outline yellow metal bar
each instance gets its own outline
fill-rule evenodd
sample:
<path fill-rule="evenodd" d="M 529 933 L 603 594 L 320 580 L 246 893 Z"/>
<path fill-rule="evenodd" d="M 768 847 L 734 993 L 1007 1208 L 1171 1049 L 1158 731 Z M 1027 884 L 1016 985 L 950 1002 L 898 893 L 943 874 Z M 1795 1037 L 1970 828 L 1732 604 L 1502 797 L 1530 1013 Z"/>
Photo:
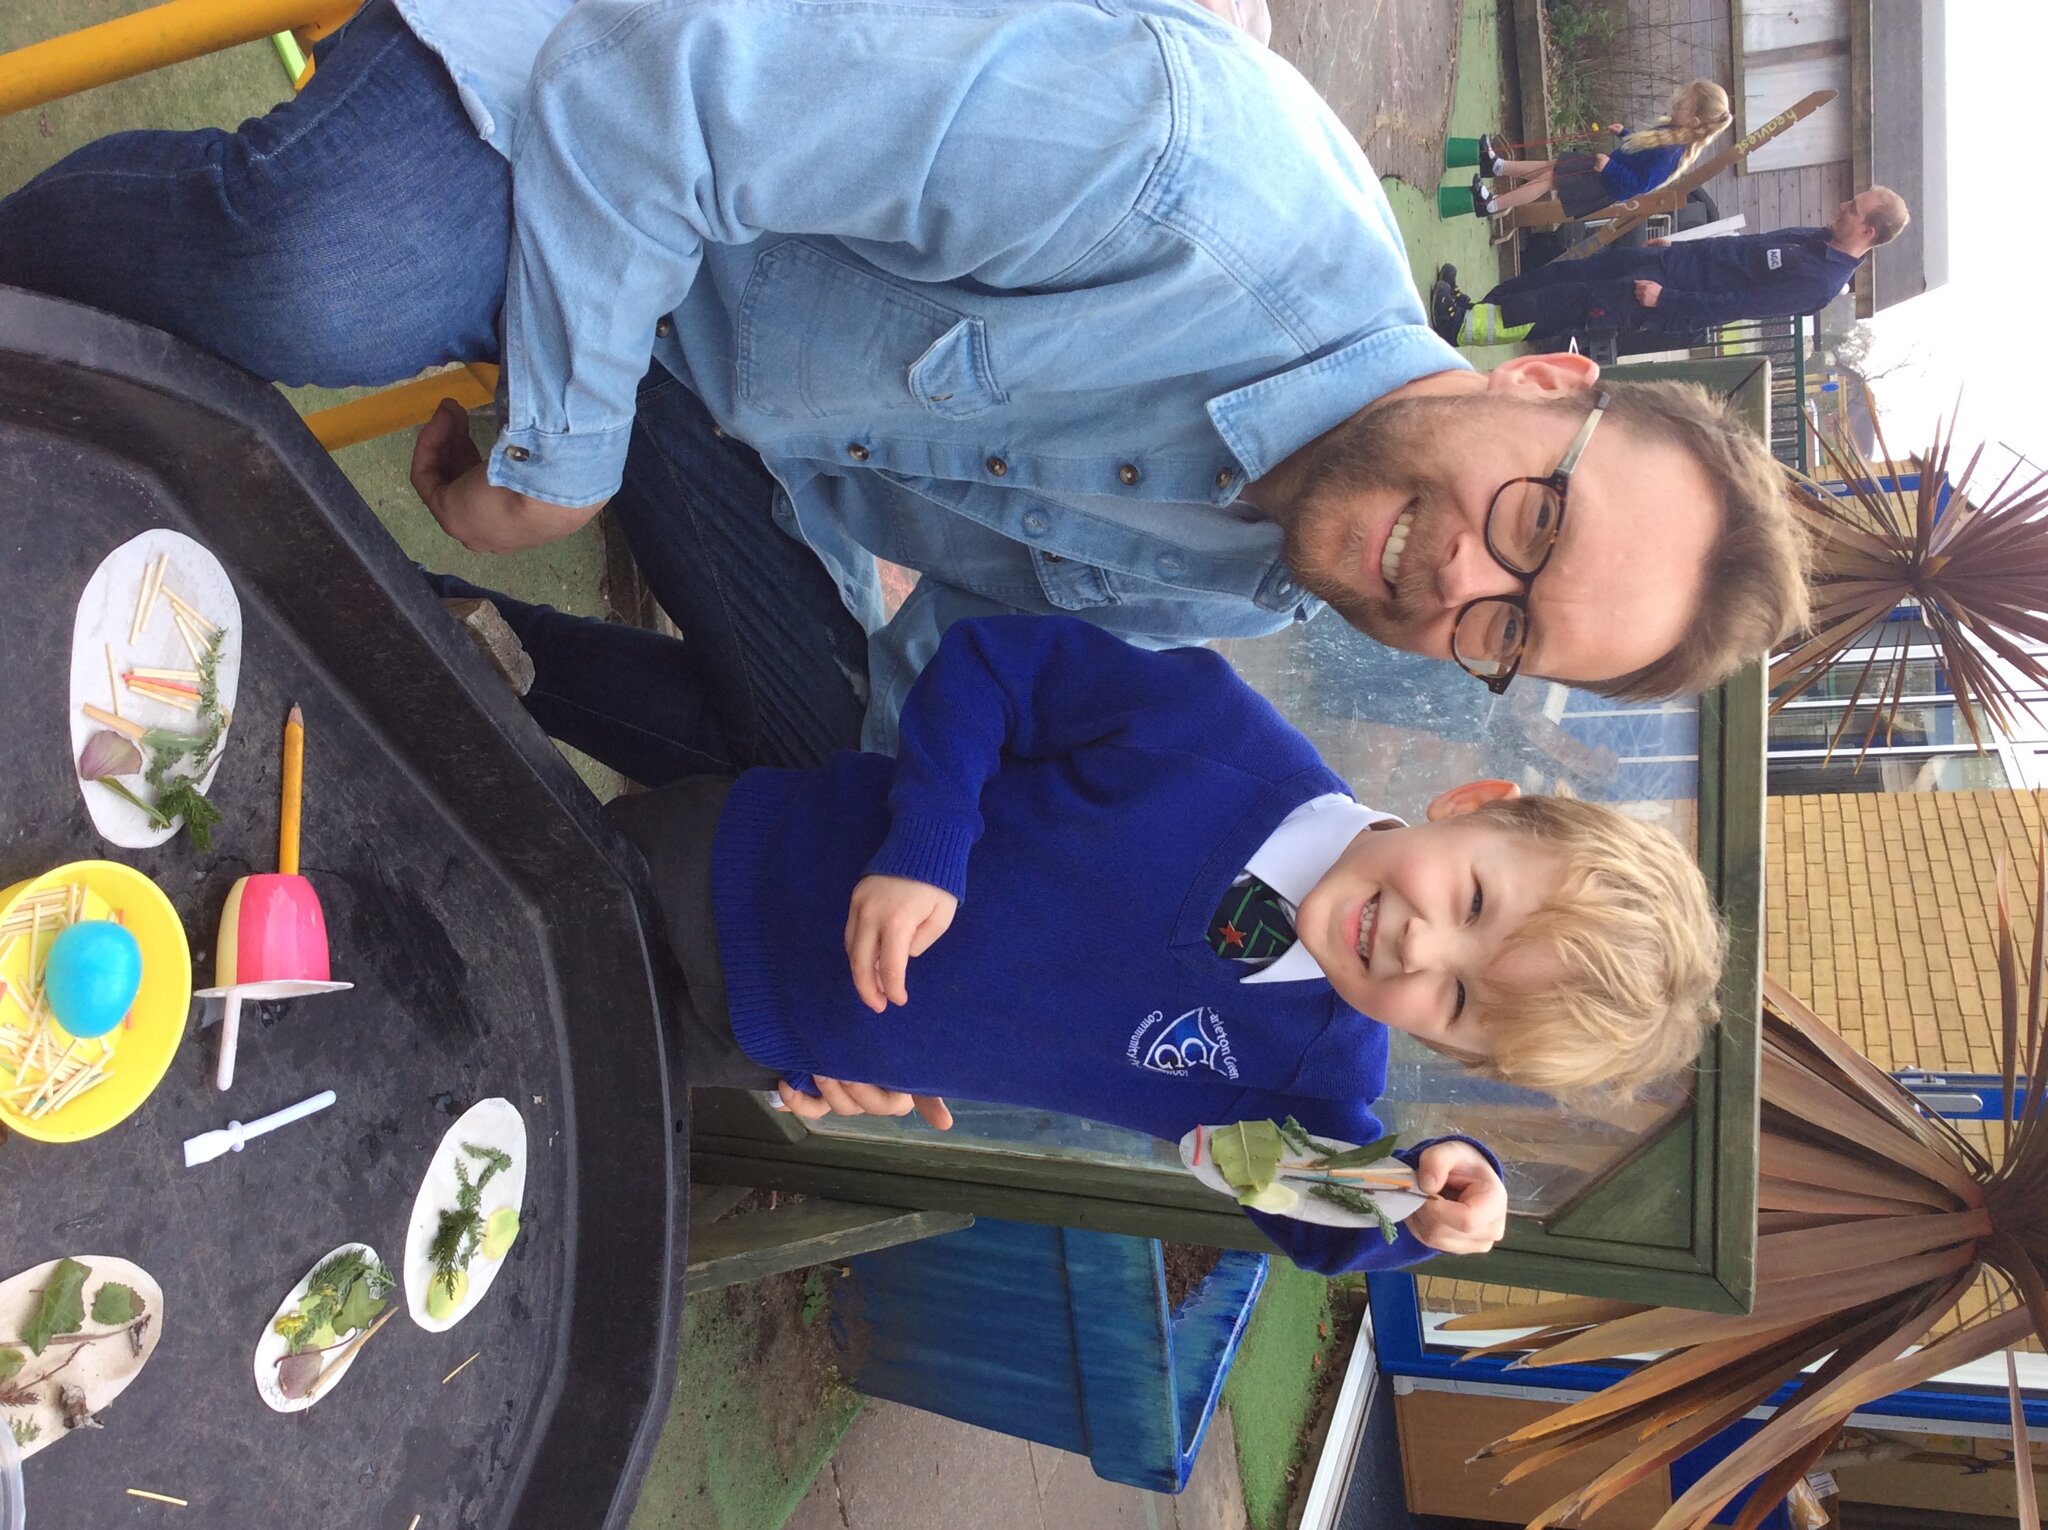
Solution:
<path fill-rule="evenodd" d="M 0 116 L 66 97 L 86 89 L 298 27 L 333 27 L 353 12 L 360 0 L 172 0 L 165 4 L 0 55 Z"/>
<path fill-rule="evenodd" d="M 443 397 L 452 397 L 466 409 L 474 409 L 494 401 L 497 368 L 475 365 L 437 373 L 386 389 L 371 395 L 305 416 L 305 423 L 322 445 L 332 451 L 425 423 Z"/>

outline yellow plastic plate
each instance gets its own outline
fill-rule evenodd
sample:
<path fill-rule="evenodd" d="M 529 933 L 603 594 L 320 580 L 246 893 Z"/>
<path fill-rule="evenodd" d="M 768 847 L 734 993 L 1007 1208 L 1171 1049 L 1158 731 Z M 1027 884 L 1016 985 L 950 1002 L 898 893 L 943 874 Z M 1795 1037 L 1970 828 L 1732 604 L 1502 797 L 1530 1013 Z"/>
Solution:
<path fill-rule="evenodd" d="M 52 889 L 78 887 L 85 889 L 84 917 L 106 917 L 115 911 L 139 943 L 142 961 L 141 987 L 128 1018 L 105 1038 L 110 1047 L 105 1080 L 34 1120 L 22 1113 L 32 1099 L 8 1097 L 16 1087 L 12 1061 L 0 1054 L 0 1122 L 25 1136 L 49 1142 L 75 1142 L 102 1133 L 132 1114 L 161 1081 L 184 1034 L 192 997 L 190 952 L 185 932 L 170 902 L 149 878 L 120 863 L 94 860 L 68 864 L 0 891 L 0 926 L 29 900 Z M 10 991 L 0 998 L 0 1029 L 25 1034 L 30 1022 L 19 999 L 26 1000 L 32 963 L 39 969 L 55 930 L 34 942 L 27 933 L 0 936 L 0 978 Z M 100 1040 L 78 1041 L 76 1057 L 98 1060 L 102 1054 Z M 61 1053 L 72 1040 L 53 1019 L 49 1030 Z"/>

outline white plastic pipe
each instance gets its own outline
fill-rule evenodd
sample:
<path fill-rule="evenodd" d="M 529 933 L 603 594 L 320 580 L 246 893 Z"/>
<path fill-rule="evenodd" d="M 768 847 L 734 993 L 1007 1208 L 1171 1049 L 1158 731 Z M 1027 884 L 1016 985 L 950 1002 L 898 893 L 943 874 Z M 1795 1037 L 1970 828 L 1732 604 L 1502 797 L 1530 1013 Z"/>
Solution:
<path fill-rule="evenodd" d="M 247 1141 L 309 1116 L 336 1103 L 336 1093 L 330 1089 L 250 1123 L 232 1122 L 224 1129 L 206 1132 L 184 1142 L 184 1161 L 188 1168 L 213 1160 L 229 1152 L 240 1152 Z"/>

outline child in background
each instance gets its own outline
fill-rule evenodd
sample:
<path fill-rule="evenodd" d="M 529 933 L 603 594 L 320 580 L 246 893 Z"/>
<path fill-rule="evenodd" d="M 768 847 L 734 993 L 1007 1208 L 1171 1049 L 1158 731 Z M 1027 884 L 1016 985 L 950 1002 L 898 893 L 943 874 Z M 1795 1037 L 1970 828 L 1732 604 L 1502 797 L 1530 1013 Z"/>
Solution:
<path fill-rule="evenodd" d="M 1649 128 L 1625 133 L 1612 154 L 1566 154 L 1553 161 L 1509 160 L 1499 154 L 1491 134 L 1480 138 L 1481 173 L 1472 178 L 1474 214 L 1488 217 L 1507 212 L 1555 194 L 1567 220 L 1592 216 L 1611 205 L 1655 190 L 1690 168 L 1706 144 L 1732 124 L 1728 94 L 1712 80 L 1696 79 L 1675 91 L 1665 120 Z M 1496 195 L 1488 195 L 1482 182 L 1486 178 L 1521 178 L 1522 184 Z"/>
<path fill-rule="evenodd" d="M 700 778 L 616 801 L 607 811 L 647 857 L 684 982 L 669 995 L 688 1082 L 777 1089 L 799 1115 L 909 1108 L 906 1091 L 934 1124 L 945 1125 L 942 1093 L 1072 1113 L 1175 1140 L 1197 1125 L 1294 1116 L 1314 1134 L 1364 1143 L 1382 1134 L 1371 1107 L 1385 1085 L 1390 1030 L 1399 1029 L 1487 1074 L 1545 1089 L 1624 1089 L 1680 1068 L 1696 1055 L 1720 971 L 1720 934 L 1699 869 L 1671 836 L 1592 803 L 1518 796 L 1510 782 L 1475 782 L 1443 794 L 1413 828 L 1357 803 L 1301 735 L 1209 649 L 1144 651 L 1076 618 L 1009 616 L 955 623 L 906 699 L 899 758 L 847 752 L 817 771 L 751 770 L 735 783 Z M 1439 1251 L 1484 1252 L 1505 1230 L 1506 1196 L 1490 1154 L 1453 1137 L 1403 1150 L 1432 1199 L 1386 1244 L 1377 1232 L 1247 1212 L 1297 1262 L 1316 1271 L 1400 1267 Z"/>

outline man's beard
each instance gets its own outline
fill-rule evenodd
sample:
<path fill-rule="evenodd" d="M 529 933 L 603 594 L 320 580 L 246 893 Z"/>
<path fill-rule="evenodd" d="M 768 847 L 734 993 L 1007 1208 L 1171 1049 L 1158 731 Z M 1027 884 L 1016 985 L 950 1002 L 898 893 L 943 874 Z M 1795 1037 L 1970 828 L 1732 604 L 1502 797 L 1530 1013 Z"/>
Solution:
<path fill-rule="evenodd" d="M 1446 418 L 1459 400 L 1427 398 L 1395 401 L 1351 419 L 1322 438 L 1308 469 L 1300 501 L 1284 519 L 1283 555 L 1299 583 L 1349 623 L 1377 641 L 1414 651 L 1417 630 L 1438 606 L 1433 575 L 1440 561 L 1449 499 L 1428 468 L 1451 420 Z M 1357 513 L 1355 499 L 1365 494 L 1414 511 L 1390 596 L 1377 567 L 1367 571 L 1363 562 L 1368 546 L 1380 536 L 1381 523 Z"/>

